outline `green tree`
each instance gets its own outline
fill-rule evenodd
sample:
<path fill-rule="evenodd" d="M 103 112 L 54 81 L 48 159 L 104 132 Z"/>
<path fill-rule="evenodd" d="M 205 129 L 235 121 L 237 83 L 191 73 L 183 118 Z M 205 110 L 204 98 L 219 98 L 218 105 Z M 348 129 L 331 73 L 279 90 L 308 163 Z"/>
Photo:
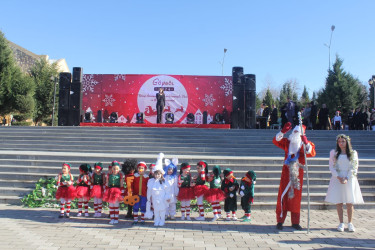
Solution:
<path fill-rule="evenodd" d="M 22 73 L 20 68 L 16 64 L 13 57 L 13 54 L 3 33 L 0 30 L 0 114 L 4 115 L 11 113 L 22 114 L 27 117 L 31 117 L 34 107 L 34 101 L 33 97 L 34 85 L 29 76 Z"/>
<path fill-rule="evenodd" d="M 35 123 L 43 122 L 51 125 L 51 117 L 53 110 L 53 105 L 55 81 L 53 80 L 58 77 L 58 72 L 56 63 L 50 64 L 46 59 L 40 59 L 33 67 L 31 70 L 31 75 L 34 81 L 35 85 L 35 92 L 34 97 L 35 101 L 34 120 Z M 57 101 L 54 105 L 56 106 Z"/>
<path fill-rule="evenodd" d="M 298 84 L 297 82 L 290 80 L 284 83 L 280 92 L 279 101 L 279 107 L 283 106 L 287 101 L 287 97 L 290 97 L 293 101 L 297 102 L 298 101 L 298 97 L 296 89 Z"/>
<path fill-rule="evenodd" d="M 312 101 L 314 101 L 314 103 L 317 99 L 316 95 L 317 97 L 317 95 L 315 91 L 313 92 Z"/>
<path fill-rule="evenodd" d="M 304 86 L 304 89 L 302 94 L 301 99 L 300 101 L 303 106 L 304 106 L 308 103 L 310 103 L 310 101 L 309 94 L 308 94 L 306 86 Z"/>
<path fill-rule="evenodd" d="M 317 100 L 321 106 L 321 104 L 325 103 L 329 109 L 331 118 L 334 114 L 336 110 L 342 111 L 342 115 L 345 119 L 349 111 L 356 107 L 361 107 L 366 105 L 367 101 L 367 90 L 365 86 L 359 82 L 359 80 L 343 70 L 343 60 L 336 56 L 336 60 L 333 66 L 332 70 L 329 70 L 324 89 L 318 92 Z"/>
<path fill-rule="evenodd" d="M 273 105 L 275 101 L 274 100 L 271 92 L 270 89 L 267 89 L 265 96 L 263 100 L 263 104 L 264 102 L 268 107 L 272 108 Z"/>

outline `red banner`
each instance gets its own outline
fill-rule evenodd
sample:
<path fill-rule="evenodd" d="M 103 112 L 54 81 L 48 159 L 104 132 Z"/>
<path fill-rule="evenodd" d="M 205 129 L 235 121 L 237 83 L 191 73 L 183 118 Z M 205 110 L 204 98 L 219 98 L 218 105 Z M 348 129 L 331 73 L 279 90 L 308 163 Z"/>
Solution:
<path fill-rule="evenodd" d="M 112 112 L 118 112 L 118 123 L 136 123 L 136 114 L 140 112 L 144 113 L 145 123 L 156 123 L 156 94 L 161 86 L 164 88 L 166 99 L 165 110 L 163 116 L 163 124 L 165 120 L 165 113 L 174 113 L 174 123 L 181 124 L 185 124 L 187 114 L 192 113 L 195 117 L 195 124 L 203 124 L 203 112 L 207 112 L 207 124 L 212 121 L 216 113 L 223 114 L 227 124 L 229 121 L 229 115 L 232 110 L 232 76 L 195 76 L 173 75 L 142 75 L 120 74 L 84 74 L 82 83 L 83 93 L 83 110 L 86 112 L 92 111 L 95 119 L 99 110 L 102 110 L 103 119 L 107 120 Z"/>

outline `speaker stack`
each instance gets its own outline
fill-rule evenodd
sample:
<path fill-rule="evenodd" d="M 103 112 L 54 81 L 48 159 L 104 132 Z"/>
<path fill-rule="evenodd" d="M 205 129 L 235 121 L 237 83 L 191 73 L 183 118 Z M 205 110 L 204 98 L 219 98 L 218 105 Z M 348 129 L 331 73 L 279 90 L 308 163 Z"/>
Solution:
<path fill-rule="evenodd" d="M 81 113 L 82 101 L 82 68 L 78 67 L 74 67 L 73 70 L 73 80 L 71 85 L 70 98 L 70 104 L 69 102 L 70 110 L 70 116 L 69 118 L 71 127 L 72 126 L 79 126 L 80 123 L 82 119 L 81 120 L 82 111 Z"/>
<path fill-rule="evenodd" d="M 244 85 L 245 91 L 244 89 L 245 103 L 245 118 L 244 116 L 245 124 L 245 128 L 248 129 L 255 129 L 256 127 L 256 76 L 253 74 L 245 74 L 244 77 Z"/>
<path fill-rule="evenodd" d="M 59 126 L 78 126 L 82 120 L 82 110 L 81 112 L 82 104 L 82 68 L 78 67 L 73 67 L 73 74 L 64 72 L 60 73 L 59 98 L 59 103 L 58 122 Z"/>
<path fill-rule="evenodd" d="M 231 119 L 231 128 L 244 128 L 251 129 L 255 128 L 256 122 L 255 114 L 256 92 L 256 80 L 255 75 L 251 74 L 244 74 L 242 67 L 233 67 L 232 70 L 233 92 L 233 101 Z"/>

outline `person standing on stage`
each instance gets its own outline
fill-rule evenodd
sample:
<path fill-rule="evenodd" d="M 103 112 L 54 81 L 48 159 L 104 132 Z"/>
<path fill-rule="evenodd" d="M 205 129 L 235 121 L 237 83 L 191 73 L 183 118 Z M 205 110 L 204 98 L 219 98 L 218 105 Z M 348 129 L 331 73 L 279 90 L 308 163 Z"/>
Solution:
<path fill-rule="evenodd" d="M 165 106 L 165 97 L 164 90 L 163 88 L 159 88 L 159 91 L 156 95 L 157 105 L 156 103 L 157 115 L 157 123 L 160 124 L 162 120 L 162 114 L 164 110 Z"/>

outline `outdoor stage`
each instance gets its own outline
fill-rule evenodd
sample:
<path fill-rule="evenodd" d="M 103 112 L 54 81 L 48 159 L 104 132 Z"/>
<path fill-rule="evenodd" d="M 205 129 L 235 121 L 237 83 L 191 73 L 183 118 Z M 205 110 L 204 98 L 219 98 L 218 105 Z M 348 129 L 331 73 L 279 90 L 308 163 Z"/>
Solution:
<path fill-rule="evenodd" d="M 171 128 L 198 128 L 219 129 L 230 129 L 230 124 L 175 124 L 177 123 L 169 124 L 149 124 L 143 123 L 145 124 L 137 123 L 87 123 L 80 123 L 80 126 L 95 127 L 150 127 Z"/>

